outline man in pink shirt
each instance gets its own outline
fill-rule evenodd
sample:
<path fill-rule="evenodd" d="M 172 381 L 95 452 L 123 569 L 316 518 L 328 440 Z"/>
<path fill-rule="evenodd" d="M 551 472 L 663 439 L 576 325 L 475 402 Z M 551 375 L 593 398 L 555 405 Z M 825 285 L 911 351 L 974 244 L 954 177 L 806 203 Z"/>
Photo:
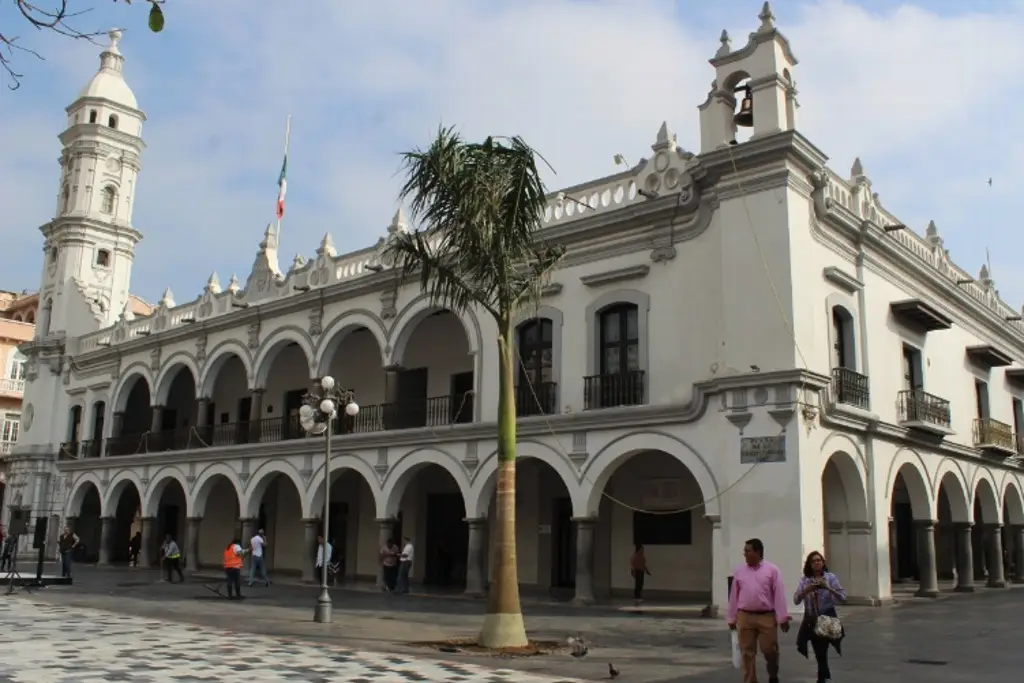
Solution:
<path fill-rule="evenodd" d="M 734 572 L 727 614 L 729 629 L 738 631 L 739 646 L 741 651 L 744 683 L 757 683 L 756 656 L 759 647 L 765 658 L 770 683 L 779 683 L 779 657 L 778 628 L 788 633 L 791 618 L 788 612 L 785 590 L 780 571 L 775 565 L 763 559 L 764 547 L 761 539 L 752 539 L 746 542 L 744 550 L 745 564 L 738 567 Z"/>

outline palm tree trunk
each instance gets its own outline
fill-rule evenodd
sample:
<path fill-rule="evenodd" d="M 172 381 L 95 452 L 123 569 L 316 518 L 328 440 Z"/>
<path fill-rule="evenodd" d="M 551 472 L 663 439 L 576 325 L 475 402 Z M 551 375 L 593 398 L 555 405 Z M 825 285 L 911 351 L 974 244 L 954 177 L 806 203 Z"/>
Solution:
<path fill-rule="evenodd" d="M 493 528 L 494 548 L 487 613 L 478 640 L 479 645 L 490 648 L 522 647 L 528 644 L 519 595 L 516 544 L 516 414 L 513 359 L 514 351 L 511 342 L 511 325 L 503 323 L 499 335 L 499 397 L 497 451 L 498 463 L 496 489 L 496 520 Z"/>

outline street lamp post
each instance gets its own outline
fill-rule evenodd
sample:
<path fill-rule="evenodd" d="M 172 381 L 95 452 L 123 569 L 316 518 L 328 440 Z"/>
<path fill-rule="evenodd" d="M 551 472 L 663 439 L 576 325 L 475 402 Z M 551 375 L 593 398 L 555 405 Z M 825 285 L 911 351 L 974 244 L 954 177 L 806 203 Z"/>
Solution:
<path fill-rule="evenodd" d="M 330 462 L 331 452 L 332 425 L 339 407 L 343 406 L 345 414 L 350 417 L 356 416 L 360 410 L 352 391 L 337 389 L 335 381 L 331 376 L 325 376 L 320 380 L 321 395 L 309 394 L 304 397 L 304 404 L 299 411 L 300 426 L 308 433 L 316 436 L 325 435 L 324 496 L 322 541 L 320 548 L 323 558 L 321 570 L 321 590 L 317 600 L 314 615 L 314 621 L 320 623 L 330 623 L 332 619 L 332 602 L 328 586 L 328 579 L 330 559 L 327 552 L 330 536 L 329 505 L 330 501 L 331 469 Z"/>

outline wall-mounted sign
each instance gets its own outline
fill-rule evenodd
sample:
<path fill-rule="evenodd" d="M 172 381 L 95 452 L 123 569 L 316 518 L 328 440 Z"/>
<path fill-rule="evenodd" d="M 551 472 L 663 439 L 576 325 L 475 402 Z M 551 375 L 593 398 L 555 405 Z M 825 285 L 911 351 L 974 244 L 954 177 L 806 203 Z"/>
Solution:
<path fill-rule="evenodd" d="M 740 459 L 742 464 L 752 464 L 770 462 L 785 462 L 785 435 L 764 437 L 741 437 Z"/>

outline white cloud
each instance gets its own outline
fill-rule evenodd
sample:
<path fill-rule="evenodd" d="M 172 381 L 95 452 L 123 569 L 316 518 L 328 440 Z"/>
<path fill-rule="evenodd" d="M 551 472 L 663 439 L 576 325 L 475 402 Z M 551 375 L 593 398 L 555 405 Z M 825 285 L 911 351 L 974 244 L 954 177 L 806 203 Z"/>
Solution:
<path fill-rule="evenodd" d="M 701 25 L 675 3 L 649 0 L 529 0 L 500 4 L 458 0 L 413 3 L 385 0 L 362 3 L 276 3 L 253 12 L 251 0 L 181 0 L 168 9 L 168 31 L 158 37 L 131 31 L 124 42 L 129 78 L 149 116 L 145 165 L 136 207 L 136 225 L 147 234 L 134 276 L 142 294 L 153 297 L 168 282 L 180 301 L 198 292 L 211 268 L 245 277 L 274 199 L 285 113 L 294 114 L 288 214 L 284 233 L 284 267 L 295 249 L 309 254 L 328 229 L 343 250 L 375 242 L 394 212 L 399 151 L 427 143 L 441 121 L 458 125 L 469 135 L 522 133 L 559 172 L 552 184 L 567 185 L 612 173 L 615 152 L 635 161 L 647 153 L 661 120 L 668 120 L 684 147 L 698 146 L 696 106 L 704 100 L 714 74 L 707 61 L 717 48 L 721 26 Z M 859 154 L 887 207 L 913 226 L 935 218 L 958 262 L 981 265 L 984 244 L 1021 247 L 1009 224 L 1002 231 L 994 224 L 1011 217 L 1020 165 L 1004 162 L 1003 112 L 1016 110 L 1015 76 L 1024 66 L 1024 46 L 1015 39 L 1024 27 L 1022 13 L 940 15 L 908 5 L 877 13 L 835 0 L 778 12 L 778 23 L 801 61 L 794 73 L 800 88 L 802 129 L 845 172 Z M 2 177 L 25 175 L 28 187 L 0 189 L 0 198 L 19 221 L 41 223 L 52 209 L 56 176 L 54 135 L 62 121 L 59 111 L 38 111 L 6 95 L 0 102 L 0 144 L 14 152 L 0 160 Z M 739 0 L 720 10 L 738 48 L 758 23 L 759 0 Z M 1006 265 L 1005 294 L 1021 297 L 1023 280 Z M 73 46 L 73 55 L 87 54 L 89 67 L 74 67 L 83 83 L 95 62 L 94 51 Z M 989 206 L 985 225 L 972 225 L 979 204 Z M 992 174 L 999 180 L 991 193 L 982 184 Z M 9 132 L 12 119 L 26 122 L 16 135 Z M 74 96 L 73 87 L 58 100 L 60 108 Z M 150 60 L 140 63 L 143 42 Z"/>

